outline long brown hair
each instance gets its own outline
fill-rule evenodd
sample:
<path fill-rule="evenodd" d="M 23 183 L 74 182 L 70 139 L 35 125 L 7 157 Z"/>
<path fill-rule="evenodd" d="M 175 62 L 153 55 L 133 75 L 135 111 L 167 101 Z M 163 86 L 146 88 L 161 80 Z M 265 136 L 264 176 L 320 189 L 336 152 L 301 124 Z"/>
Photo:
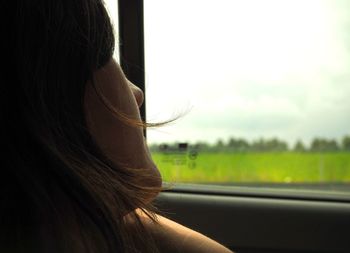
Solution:
<path fill-rule="evenodd" d="M 84 111 L 84 94 L 87 81 L 93 79 L 93 72 L 105 64 L 112 56 L 114 48 L 114 36 L 109 17 L 101 0 L 12 0 L 2 3 L 2 12 L 10 15 L 2 15 L 1 34 L 5 35 L 5 45 L 2 61 L 6 65 L 1 70 L 0 99 L 0 137 L 4 150 L 0 155 L 1 163 L 0 193 L 1 197 L 0 216 L 0 252 L 142 252 L 156 252 L 155 244 L 135 212 L 131 212 L 128 217 L 133 220 L 133 226 L 128 226 L 124 218 L 126 213 L 139 208 L 151 216 L 153 208 L 146 200 L 147 196 L 158 193 L 161 189 L 142 186 L 139 182 L 147 180 L 153 176 L 146 170 L 130 168 L 112 163 L 101 151 L 88 131 Z"/>

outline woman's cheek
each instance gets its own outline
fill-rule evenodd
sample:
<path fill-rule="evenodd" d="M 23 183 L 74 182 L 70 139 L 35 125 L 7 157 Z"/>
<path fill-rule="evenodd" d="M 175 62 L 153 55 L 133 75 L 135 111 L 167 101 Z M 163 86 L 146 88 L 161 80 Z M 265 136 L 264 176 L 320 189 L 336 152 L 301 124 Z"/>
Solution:
<path fill-rule="evenodd" d="M 145 140 L 143 134 L 143 129 L 140 127 L 134 127 L 126 124 L 112 113 L 101 100 L 97 94 L 92 84 L 88 83 L 86 87 L 85 105 L 87 124 L 91 134 L 102 151 L 111 161 L 117 165 L 125 166 L 137 169 L 144 169 L 148 170 L 149 178 L 140 183 L 144 186 L 149 187 L 161 187 L 161 176 L 156 166 L 153 161 Z M 131 90 L 128 86 L 127 80 L 121 79 L 118 70 L 113 67 L 113 63 L 105 68 L 103 72 L 98 72 L 96 76 L 94 85 L 98 86 L 99 90 L 112 107 L 116 109 L 132 119 L 140 120 L 139 110 L 134 96 Z M 151 195 L 150 199 L 156 197 Z"/>

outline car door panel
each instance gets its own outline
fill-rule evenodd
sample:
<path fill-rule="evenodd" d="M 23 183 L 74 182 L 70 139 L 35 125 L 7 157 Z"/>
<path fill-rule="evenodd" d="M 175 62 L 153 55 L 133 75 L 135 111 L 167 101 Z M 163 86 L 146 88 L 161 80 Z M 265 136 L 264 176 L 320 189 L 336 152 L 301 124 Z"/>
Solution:
<path fill-rule="evenodd" d="M 291 199 L 260 197 L 249 197 L 230 195 L 168 191 L 160 194 L 156 203 L 166 216 L 180 223 L 190 227 L 222 243 L 235 251 L 244 253 L 255 252 L 350 252 L 350 204 L 345 202 Z"/>

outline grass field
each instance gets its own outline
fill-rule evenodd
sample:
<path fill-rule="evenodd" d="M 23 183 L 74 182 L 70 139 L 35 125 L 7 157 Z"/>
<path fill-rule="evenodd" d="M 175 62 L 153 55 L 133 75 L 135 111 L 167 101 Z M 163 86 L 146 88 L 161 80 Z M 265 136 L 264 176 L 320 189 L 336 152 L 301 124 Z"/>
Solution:
<path fill-rule="evenodd" d="M 343 152 L 325 153 L 299 153 L 287 152 L 285 153 L 200 153 L 195 157 L 190 158 L 187 153 L 179 154 L 172 154 L 152 153 L 153 158 L 161 172 L 164 181 L 173 182 L 215 182 L 219 183 L 250 182 L 292 183 L 350 182 L 350 153 Z"/>

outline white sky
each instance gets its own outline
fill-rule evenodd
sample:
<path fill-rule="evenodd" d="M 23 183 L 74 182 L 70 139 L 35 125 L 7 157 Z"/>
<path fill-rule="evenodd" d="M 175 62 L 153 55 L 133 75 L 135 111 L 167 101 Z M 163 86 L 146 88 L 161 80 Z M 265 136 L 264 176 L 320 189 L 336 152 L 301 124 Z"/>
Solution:
<path fill-rule="evenodd" d="M 107 6 L 107 10 L 112 22 L 113 26 L 114 26 L 116 43 L 115 48 L 114 54 L 114 58 L 118 60 L 119 63 L 119 54 L 118 45 L 119 41 L 118 36 L 118 0 L 103 0 L 105 3 L 106 8 Z"/>
<path fill-rule="evenodd" d="M 350 64 L 350 1 L 342 0 L 145 0 L 146 97 L 147 121 L 155 122 L 165 120 L 182 113 L 187 112 L 185 116 L 168 126 L 148 131 L 148 140 L 152 142 L 195 141 L 202 140 L 214 142 L 219 138 L 226 140 L 231 136 L 249 139 L 278 137 L 291 143 L 300 138 L 307 143 L 314 137 L 339 138 L 350 133 Z"/>

